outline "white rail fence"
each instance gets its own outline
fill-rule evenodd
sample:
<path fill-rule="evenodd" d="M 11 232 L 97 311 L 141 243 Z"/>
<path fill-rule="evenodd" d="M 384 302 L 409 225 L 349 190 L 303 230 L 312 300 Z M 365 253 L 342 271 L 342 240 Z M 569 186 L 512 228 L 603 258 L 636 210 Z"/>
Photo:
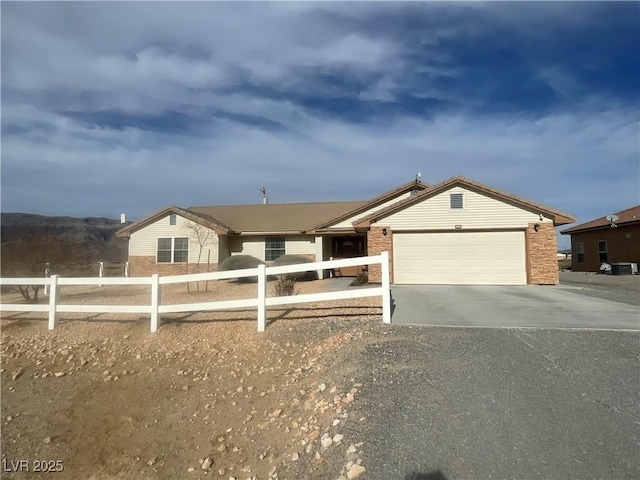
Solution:
<path fill-rule="evenodd" d="M 382 314 L 384 323 L 391 323 L 391 305 L 388 252 L 382 252 L 381 255 L 274 267 L 261 265 L 256 268 L 230 271 L 168 276 L 161 277 L 157 274 L 147 277 L 64 278 L 56 275 L 46 278 L 0 278 L 0 286 L 43 285 L 49 289 L 49 303 L 40 305 L 36 304 L 0 304 L 0 311 L 29 312 L 49 312 L 48 327 L 51 331 L 58 325 L 58 313 L 141 313 L 150 315 L 152 333 L 157 331 L 161 323 L 161 314 L 171 313 L 211 311 L 248 307 L 257 308 L 257 317 L 258 331 L 262 333 L 266 329 L 267 307 L 274 306 L 378 296 L 382 298 Z M 267 278 L 271 276 L 300 272 L 377 264 L 381 265 L 381 286 L 328 292 L 276 297 L 267 297 Z M 182 304 L 161 305 L 161 286 L 167 284 L 214 280 L 222 280 L 258 276 L 256 298 Z M 67 285 L 151 285 L 150 305 L 60 305 L 60 288 Z"/>
<path fill-rule="evenodd" d="M 115 270 L 122 273 L 124 277 L 129 277 L 129 262 L 115 262 L 97 261 L 98 269 L 98 277 L 115 276 L 121 276 L 119 275 L 113 275 Z M 49 295 L 49 283 L 38 283 L 34 282 L 30 284 L 36 285 L 40 284 L 44 285 L 44 294 Z M 44 274 L 46 278 L 51 277 L 50 272 L 51 263 L 47 262 L 46 265 Z M 102 287 L 102 284 L 98 285 Z"/>

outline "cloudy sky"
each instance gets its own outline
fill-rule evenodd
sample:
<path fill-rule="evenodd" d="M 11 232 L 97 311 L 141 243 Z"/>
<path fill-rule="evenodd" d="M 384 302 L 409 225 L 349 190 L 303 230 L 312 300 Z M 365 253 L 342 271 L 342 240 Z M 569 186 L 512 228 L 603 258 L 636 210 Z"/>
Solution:
<path fill-rule="evenodd" d="M 58 215 L 118 217 L 123 211 L 132 221 L 170 204 L 182 206 L 261 202 L 260 187 L 265 186 L 271 202 L 321 201 L 366 199 L 412 179 L 419 170 L 425 182 L 437 183 L 457 173 L 569 212 L 583 221 L 640 203 L 640 9 L 636 2 L 488 3 L 309 3 L 196 3 L 150 2 L 16 3 L 2 1 L 2 20 L 2 210 Z"/>

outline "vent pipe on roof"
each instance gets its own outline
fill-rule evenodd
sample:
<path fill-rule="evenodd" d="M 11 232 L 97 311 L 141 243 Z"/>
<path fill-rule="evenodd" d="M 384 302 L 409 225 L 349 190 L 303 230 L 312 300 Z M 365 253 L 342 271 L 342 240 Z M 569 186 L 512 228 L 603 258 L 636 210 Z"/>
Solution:
<path fill-rule="evenodd" d="M 261 187 L 260 190 L 263 196 L 263 201 L 262 203 L 266 205 L 267 203 L 268 205 L 268 198 L 266 195 L 266 191 L 265 187 Z"/>
<path fill-rule="evenodd" d="M 418 186 L 419 183 L 421 178 L 421 172 L 418 172 L 415 177 L 415 181 L 414 188 L 411 190 L 410 195 L 411 196 L 415 195 L 419 193 Z"/>

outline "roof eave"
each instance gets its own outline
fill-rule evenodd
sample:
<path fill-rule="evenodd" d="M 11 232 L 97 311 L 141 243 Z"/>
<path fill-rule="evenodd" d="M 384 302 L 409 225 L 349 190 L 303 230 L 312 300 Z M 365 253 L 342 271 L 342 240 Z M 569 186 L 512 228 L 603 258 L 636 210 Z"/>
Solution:
<path fill-rule="evenodd" d="M 428 189 L 432 186 L 422 181 L 412 181 L 406 183 L 375 197 L 361 206 L 314 227 L 313 231 L 326 229 L 330 226 L 334 224 L 347 219 L 386 202 L 395 196 L 400 195 L 409 191 L 417 186 L 421 188 L 423 191 Z"/>
<path fill-rule="evenodd" d="M 283 230 L 281 231 L 248 231 L 234 232 L 231 234 L 242 236 L 265 236 L 269 235 L 273 236 L 292 235 L 303 235 L 308 234 L 307 232 L 298 230 Z"/>
<path fill-rule="evenodd" d="M 586 232 L 607 229 L 612 228 L 610 223 L 605 225 L 601 225 L 583 228 L 580 228 L 580 226 L 572 227 L 559 232 L 563 235 L 569 235 L 573 234 Z M 640 225 L 640 220 L 616 223 L 617 228 L 636 225 Z"/>
<path fill-rule="evenodd" d="M 515 204 L 521 208 L 525 208 L 532 211 L 538 212 L 552 219 L 555 226 L 567 224 L 575 222 L 575 218 L 572 216 L 563 212 L 552 210 L 547 207 L 533 203 L 526 199 L 496 189 L 479 183 L 461 176 L 456 176 L 448 179 L 423 191 L 416 195 L 400 201 L 370 215 L 354 222 L 354 226 L 362 224 L 362 222 L 369 222 L 369 224 L 421 201 L 436 195 L 458 184 L 462 185 L 468 188 L 482 192 L 486 195 L 496 197 L 503 201 L 509 202 Z"/>
<path fill-rule="evenodd" d="M 132 233 L 169 214 L 174 213 L 195 222 L 203 225 L 211 229 L 217 234 L 228 234 L 233 231 L 220 223 L 208 219 L 187 210 L 174 206 L 169 206 L 150 215 L 116 232 L 116 236 L 120 238 L 129 238 Z"/>
<path fill-rule="evenodd" d="M 554 222 L 554 226 L 558 226 L 570 224 L 575 222 L 575 217 L 566 216 L 560 215 L 555 215 L 557 216 L 553 217 Z"/>

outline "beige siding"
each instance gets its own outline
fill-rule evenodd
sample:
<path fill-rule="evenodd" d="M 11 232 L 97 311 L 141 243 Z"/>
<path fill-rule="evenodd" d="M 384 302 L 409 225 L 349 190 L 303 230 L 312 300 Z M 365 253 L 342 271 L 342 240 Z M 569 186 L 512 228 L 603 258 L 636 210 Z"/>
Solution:
<path fill-rule="evenodd" d="M 229 241 L 230 255 L 250 255 L 263 260 L 265 259 L 265 237 L 259 236 L 242 236 L 238 237 L 231 237 Z M 285 237 L 285 254 L 315 255 L 317 249 L 314 236 L 304 235 L 292 236 Z"/>
<path fill-rule="evenodd" d="M 389 206 L 393 204 L 410 196 L 410 193 L 405 193 L 386 202 L 376 207 L 370 209 L 357 215 L 329 227 L 331 229 L 351 228 L 353 227 L 352 223 L 357 220 L 365 217 L 373 213 Z"/>
<path fill-rule="evenodd" d="M 265 244 L 264 237 L 254 236 L 247 236 L 245 237 L 230 237 L 229 241 L 230 253 L 232 255 L 250 255 L 262 260 L 265 258 Z"/>
<path fill-rule="evenodd" d="M 454 230 L 456 225 L 460 225 L 462 229 L 526 228 L 530 222 L 550 223 L 552 219 L 544 218 L 540 221 L 538 213 L 530 212 L 487 196 L 459 187 L 454 187 L 446 191 L 377 221 L 374 225 L 389 227 L 395 231 L 404 230 Z M 460 210 L 450 210 L 449 197 L 450 193 L 463 193 L 464 208 Z"/>
<path fill-rule="evenodd" d="M 189 237 L 189 263 L 196 263 L 198 259 L 199 244 L 195 238 L 193 231 L 186 227 L 193 222 L 180 216 L 176 216 L 176 225 L 170 225 L 169 215 L 137 231 L 132 233 L 129 242 L 129 256 L 157 256 L 157 238 L 184 237 Z M 205 245 L 202 250 L 201 263 L 206 263 L 209 250 L 211 251 L 210 263 L 218 263 L 218 236 L 212 231 L 213 239 L 209 245 Z"/>
<path fill-rule="evenodd" d="M 316 249 L 315 236 L 301 235 L 300 236 L 290 237 L 286 237 L 286 254 L 316 255 Z"/>

